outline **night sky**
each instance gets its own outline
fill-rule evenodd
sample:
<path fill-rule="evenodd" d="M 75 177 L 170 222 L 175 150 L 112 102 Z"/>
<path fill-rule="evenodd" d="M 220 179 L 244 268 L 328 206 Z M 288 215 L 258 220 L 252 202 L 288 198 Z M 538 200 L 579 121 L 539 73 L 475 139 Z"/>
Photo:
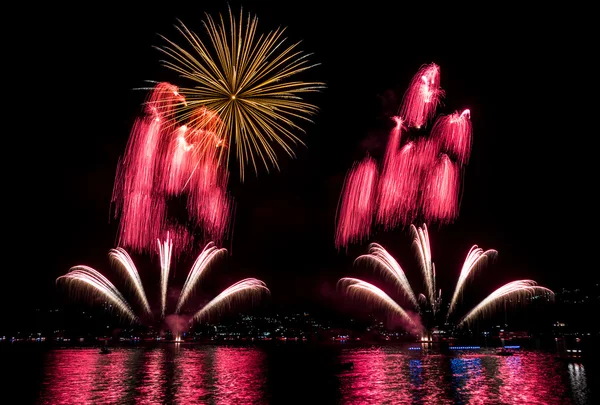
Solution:
<path fill-rule="evenodd" d="M 465 175 L 463 200 L 457 222 L 443 227 L 429 226 L 433 257 L 438 271 L 438 285 L 447 293 L 453 288 L 465 255 L 473 244 L 499 250 L 498 262 L 482 271 L 468 291 L 481 298 L 509 280 L 531 278 L 555 290 L 597 280 L 592 236 L 596 231 L 596 176 L 594 99 L 595 67 L 590 65 L 591 31 L 572 10 L 546 10 L 540 15 L 525 11 L 406 7 L 379 2 L 362 2 L 360 7 L 343 6 L 326 8 L 307 2 L 243 2 L 244 10 L 258 15 L 261 33 L 286 25 L 289 41 L 303 40 L 301 47 L 319 65 L 301 78 L 326 82 L 327 89 L 307 98 L 321 108 L 313 124 L 305 123 L 307 148 L 298 147 L 296 160 L 280 155 L 281 171 L 250 176 L 243 185 L 233 177 L 229 186 L 237 206 L 233 237 L 226 245 L 232 255 L 210 273 L 211 295 L 245 276 L 263 279 L 272 291 L 272 305 L 313 310 L 330 308 L 336 305 L 335 282 L 344 275 L 372 279 L 368 270 L 352 267 L 353 258 L 367 251 L 367 242 L 338 253 L 333 244 L 336 209 L 345 174 L 354 162 L 368 154 L 379 159 L 404 91 L 421 64 L 436 62 L 441 68 L 441 85 L 447 94 L 437 114 L 470 108 L 474 131 L 472 156 Z M 118 221 L 109 219 L 111 194 L 117 164 L 146 93 L 135 89 L 149 80 L 177 82 L 178 78 L 158 63 L 162 55 L 152 46 L 164 44 L 157 34 L 182 42 L 174 27 L 178 18 L 203 37 L 203 14 L 227 13 L 227 2 L 193 2 L 194 6 L 141 6 L 136 9 L 101 7 L 87 10 L 51 8 L 23 18 L 21 24 L 28 27 L 16 54 L 16 73 L 6 80 L 19 88 L 16 112 L 17 128 L 4 130 L 15 146 L 5 151 L 8 200 L 5 253 L 2 312 L 6 320 L 37 307 L 47 308 L 65 301 L 65 294 L 53 282 L 76 264 L 87 264 L 118 281 L 108 262 L 107 251 L 114 247 Z M 415 286 L 421 278 L 406 229 L 389 232 L 377 231 L 371 240 L 382 243 L 396 257 Z M 148 292 L 157 287 L 158 263 L 133 254 Z M 176 264 L 174 285 L 181 285 L 193 258 Z M 240 2 L 228 2 L 237 13 Z"/>

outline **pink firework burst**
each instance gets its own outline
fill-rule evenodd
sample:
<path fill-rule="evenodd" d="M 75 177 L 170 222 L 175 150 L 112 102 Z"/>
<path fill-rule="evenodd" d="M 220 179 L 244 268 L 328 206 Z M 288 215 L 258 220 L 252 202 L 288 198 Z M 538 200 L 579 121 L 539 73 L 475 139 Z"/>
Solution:
<path fill-rule="evenodd" d="M 459 201 L 460 173 L 457 167 L 446 154 L 442 154 L 437 162 L 429 174 L 424 190 L 423 203 L 424 214 L 426 218 L 435 220 L 441 223 L 449 223 L 458 215 Z"/>
<path fill-rule="evenodd" d="M 131 133 L 124 155 L 118 165 L 112 200 L 115 205 L 115 217 L 120 217 L 118 233 L 118 244 L 137 252 L 153 252 L 155 241 L 169 232 L 172 238 L 179 241 L 178 246 L 190 246 L 197 230 L 206 238 L 220 243 L 228 232 L 233 203 L 227 191 L 228 172 L 219 162 L 222 151 L 226 146 L 215 134 L 222 122 L 217 115 L 203 107 L 198 107 L 189 119 L 194 125 L 181 125 L 174 116 L 174 109 L 178 103 L 185 103 L 185 99 L 179 94 L 177 87 L 167 83 L 159 83 L 153 89 L 144 105 L 145 116 L 137 120 Z M 179 225 L 176 216 L 170 215 L 168 208 L 170 201 L 177 198 L 185 199 L 187 215 L 185 222 L 192 225 L 191 231 Z"/>
<path fill-rule="evenodd" d="M 335 242 L 337 248 L 347 246 L 349 242 L 359 241 L 369 236 L 372 222 L 376 199 L 376 190 L 378 175 L 378 169 L 375 160 L 368 156 L 359 162 L 355 162 L 353 166 L 346 177 L 340 205 L 338 213 L 338 219 Z"/>
<path fill-rule="evenodd" d="M 408 126 L 419 128 L 425 125 L 435 114 L 436 109 L 444 95 L 444 91 L 440 88 L 440 69 L 437 64 L 433 63 L 421 67 L 412 79 L 410 84 L 404 95 L 403 101 L 400 110 L 400 115 L 405 121 Z"/>
<path fill-rule="evenodd" d="M 470 118 L 470 109 L 465 109 L 462 113 L 456 112 L 449 115 L 439 117 L 432 128 L 431 135 L 432 140 L 439 143 L 441 147 L 448 153 L 455 157 L 457 162 L 461 165 L 467 164 L 471 153 L 472 135 L 472 126 Z"/>
<path fill-rule="evenodd" d="M 116 210 L 121 216 L 119 227 L 119 243 L 130 248 L 135 251 L 140 251 L 151 246 L 165 223 L 166 207 L 166 202 L 163 196 L 155 190 L 155 177 L 158 155 L 161 125 L 161 119 L 157 117 L 147 117 L 136 121 L 130 136 L 125 155 L 119 163 L 113 193 L 113 200 Z"/>
<path fill-rule="evenodd" d="M 418 220 L 425 220 L 431 223 L 447 224 L 455 220 L 459 213 L 461 181 L 464 167 L 470 158 L 472 139 L 472 128 L 469 109 L 439 117 L 435 122 L 428 137 L 421 133 L 411 134 L 411 129 L 424 127 L 435 114 L 436 109 L 445 93 L 440 86 L 440 67 L 434 63 L 422 66 L 413 78 L 403 98 L 399 116 L 392 117 L 395 124 L 390 132 L 378 179 L 375 170 L 370 178 L 377 182 L 374 215 L 370 221 L 367 217 L 367 212 L 356 209 L 359 193 L 370 193 L 370 189 L 352 190 L 358 186 L 351 182 L 359 182 L 354 178 L 347 178 L 342 193 L 342 204 L 335 241 L 337 248 L 360 240 L 371 232 L 367 224 L 377 224 L 388 230 L 401 225 L 406 226 Z M 353 168 L 352 175 L 357 171 Z"/>

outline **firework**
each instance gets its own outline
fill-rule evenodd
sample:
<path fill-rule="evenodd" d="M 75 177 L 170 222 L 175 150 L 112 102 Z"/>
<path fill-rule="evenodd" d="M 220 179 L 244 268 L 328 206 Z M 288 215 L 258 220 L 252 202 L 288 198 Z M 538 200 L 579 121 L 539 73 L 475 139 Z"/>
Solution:
<path fill-rule="evenodd" d="M 391 278 L 408 300 L 421 315 L 431 312 L 434 316 L 441 310 L 442 294 L 441 289 L 436 292 L 436 275 L 435 266 L 432 259 L 429 237 L 426 225 L 418 228 L 411 224 L 411 232 L 413 236 L 413 246 L 417 252 L 417 256 L 426 289 L 426 294 L 421 293 L 417 295 L 411 288 L 406 275 L 398 263 L 381 245 L 374 243 L 370 245 L 368 254 L 360 256 L 354 262 L 366 261 L 375 265 L 387 278 Z M 509 283 L 488 296 L 464 316 L 458 323 L 458 327 L 468 324 L 482 315 L 490 312 L 497 308 L 497 304 L 514 298 L 521 299 L 528 296 L 539 295 L 553 300 L 554 292 L 544 287 L 539 287 L 533 280 L 522 280 Z M 445 318 L 447 322 L 456 307 L 457 301 L 463 290 L 466 282 L 473 273 L 485 263 L 497 256 L 497 251 L 492 249 L 484 251 L 476 245 L 470 249 L 463 266 Z M 346 291 L 362 298 L 368 298 L 405 317 L 399 310 L 400 306 L 391 298 L 376 287 L 357 279 L 351 278 L 343 278 L 338 282 L 346 287 Z"/>
<path fill-rule="evenodd" d="M 473 275 L 475 271 L 479 269 L 490 260 L 495 259 L 498 253 L 495 249 L 490 249 L 485 251 L 474 244 L 469 251 L 462 267 L 447 314 L 448 319 L 455 307 L 458 299 L 468 278 Z"/>
<path fill-rule="evenodd" d="M 418 330 L 422 329 L 421 325 L 418 325 L 406 312 L 403 308 L 399 305 L 383 291 L 377 287 L 371 284 L 356 278 L 343 278 L 338 281 L 338 286 L 340 286 L 351 296 L 364 299 L 369 302 L 378 304 L 397 314 L 413 329 Z"/>
<path fill-rule="evenodd" d="M 346 177 L 340 205 L 338 212 L 338 220 L 335 243 L 337 247 L 346 246 L 351 242 L 361 240 L 369 236 L 376 199 L 376 190 L 378 174 L 377 166 L 374 160 L 368 156 L 358 163 L 355 163 Z"/>
<path fill-rule="evenodd" d="M 194 263 L 188 275 L 180 294 L 175 313 L 179 313 L 181 309 L 197 285 L 200 278 L 204 275 L 205 271 L 209 268 L 211 263 L 219 256 L 227 252 L 226 248 L 217 248 L 213 241 L 207 244 Z"/>
<path fill-rule="evenodd" d="M 237 300 L 242 300 L 254 297 L 263 293 L 270 293 L 264 282 L 253 278 L 247 278 L 236 283 L 226 289 L 207 304 L 193 316 L 191 321 L 194 322 L 199 321 L 207 317 L 212 313 L 222 311 L 224 307 L 231 306 L 232 303 Z"/>
<path fill-rule="evenodd" d="M 139 322 L 139 319 L 129 304 L 115 286 L 103 275 L 91 267 L 81 265 L 72 267 L 66 275 L 57 278 L 57 282 L 64 281 L 76 289 L 90 289 L 111 303 L 132 322 Z M 196 321 L 215 310 L 222 309 L 226 304 L 234 299 L 251 298 L 255 296 L 257 292 L 270 292 L 262 281 L 250 277 L 234 284 L 224 291 L 198 312 L 194 316 L 191 321 Z M 179 314 L 195 289 L 201 277 L 217 258 L 227 251 L 223 248 L 217 248 L 213 242 L 209 242 L 205 247 L 192 266 L 179 296 L 175 313 Z M 109 255 L 110 259 L 119 263 L 126 271 L 129 280 L 134 284 L 136 292 L 146 312 L 151 313 L 147 298 L 136 268 L 128 253 L 122 248 L 110 249 Z M 169 271 L 173 246 L 173 240 L 167 235 L 166 239 L 158 242 L 161 270 L 161 280 L 160 284 L 161 298 L 161 317 L 165 319 Z"/>
<path fill-rule="evenodd" d="M 362 255 L 355 259 L 355 263 L 362 261 L 367 261 L 373 264 L 377 268 L 381 270 L 383 274 L 392 279 L 400 290 L 410 301 L 418 309 L 418 303 L 410 284 L 403 270 L 397 261 L 380 245 L 376 243 L 369 244 L 369 253 L 365 255 Z"/>
<path fill-rule="evenodd" d="M 403 118 L 408 126 L 419 128 L 425 125 L 429 119 L 433 117 L 436 109 L 441 99 L 444 95 L 444 91 L 440 87 L 440 67 L 434 63 L 422 66 L 413 78 L 404 96 L 399 115 Z"/>
<path fill-rule="evenodd" d="M 459 199 L 460 173 L 458 168 L 446 154 L 442 154 L 431 171 L 424 189 L 423 204 L 425 217 L 429 220 L 445 224 L 452 222 L 458 214 L 459 208 Z"/>
<path fill-rule="evenodd" d="M 436 121 L 431 131 L 431 139 L 438 142 L 443 149 L 454 156 L 459 165 L 466 165 L 470 156 L 472 140 L 472 126 L 470 118 L 470 110 L 466 109 L 461 113 L 456 112 L 449 115 L 439 117 Z"/>
<path fill-rule="evenodd" d="M 125 271 L 130 281 L 133 285 L 136 293 L 146 312 L 151 315 L 151 311 L 144 288 L 143 287 L 139 273 L 133 261 L 129 255 L 124 249 L 118 247 L 114 249 L 109 250 L 109 260 L 113 263 L 118 265 L 117 267 Z"/>
<path fill-rule="evenodd" d="M 133 311 L 123 296 L 113 284 L 109 280 L 96 270 L 90 267 L 83 265 L 79 265 L 71 268 L 66 275 L 58 277 L 56 282 L 63 281 L 76 287 L 85 288 L 91 288 L 92 291 L 105 299 L 109 302 L 128 319 L 132 322 L 137 322 L 138 318 Z"/>
<path fill-rule="evenodd" d="M 471 323 L 473 320 L 482 315 L 493 310 L 497 305 L 513 299 L 520 300 L 524 300 L 525 298 L 539 295 L 547 298 L 551 300 L 554 299 L 554 293 L 546 287 L 537 286 L 536 282 L 532 280 L 520 280 L 511 282 L 499 288 L 483 300 L 475 307 L 470 311 L 458 322 L 458 326 Z"/>
<path fill-rule="evenodd" d="M 428 296 L 434 312 L 438 309 L 435 303 L 435 266 L 432 261 L 432 257 L 428 231 L 425 223 L 422 228 L 418 228 L 413 225 L 410 227 L 413 238 L 413 247 L 415 247 L 419 261 Z"/>
<path fill-rule="evenodd" d="M 324 88 L 324 84 L 319 82 L 305 82 L 290 79 L 300 73 L 315 66 L 308 63 L 308 56 L 298 49 L 299 42 L 288 44 L 284 36 L 285 28 L 280 28 L 263 35 L 257 35 L 257 17 L 236 18 L 230 8 L 228 28 L 222 15 L 217 21 L 207 14 L 204 23 L 208 40 L 204 40 L 181 23 L 177 28 L 187 44 L 187 48 L 163 37 L 167 45 L 158 48 L 168 57 L 163 64 L 193 83 L 193 87 L 179 89 L 186 100 L 186 104 L 177 103 L 178 115 L 193 127 L 204 127 L 203 118 L 197 116 L 197 109 L 206 108 L 219 116 L 224 124 L 216 128 L 218 138 L 230 145 L 234 142 L 242 181 L 245 166 L 251 164 L 256 173 L 260 163 L 267 169 L 278 166 L 275 144 L 294 158 L 293 144 L 303 144 L 295 132 L 304 132 L 295 119 L 310 121 L 309 117 L 317 112 L 317 107 L 304 101 L 301 96 L 306 93 L 317 92 Z"/>
<path fill-rule="evenodd" d="M 406 190 L 402 187 L 405 183 L 400 182 L 410 175 L 405 169 L 405 165 L 410 162 L 410 159 L 402 159 L 407 153 L 399 153 L 403 127 L 402 118 L 398 117 L 393 117 L 395 124 L 391 132 L 385 152 L 378 188 L 378 197 L 377 222 L 384 224 L 389 228 L 395 226 L 401 204 L 400 199 L 407 196 Z"/>
<path fill-rule="evenodd" d="M 188 129 L 186 125 L 182 125 L 173 132 L 170 143 L 167 148 L 164 168 L 168 174 L 164 178 L 163 188 L 168 195 L 176 196 L 181 194 L 194 168 L 193 166 L 194 162 L 190 157 L 191 151 L 194 145 L 187 142 Z"/>
<path fill-rule="evenodd" d="M 161 244 L 161 240 L 157 240 L 160 259 L 161 277 L 160 275 L 161 291 L 161 316 L 164 317 L 165 315 L 166 309 L 167 291 L 172 252 L 173 244 L 168 233 L 166 239 Z"/>
<path fill-rule="evenodd" d="M 115 214 L 120 213 L 121 219 L 119 226 L 119 243 L 136 251 L 140 251 L 149 247 L 164 225 L 166 206 L 165 199 L 159 194 L 155 192 L 154 185 L 158 159 L 161 123 L 160 118 L 156 117 L 137 120 L 131 132 L 124 157 L 119 161 L 112 200 L 115 204 Z"/>
<path fill-rule="evenodd" d="M 115 208 L 115 218 L 120 217 L 118 233 L 118 244 L 138 253 L 145 251 L 154 253 L 155 241 L 170 232 L 172 240 L 193 242 L 192 233 L 177 224 L 178 218 L 169 214 L 167 207 L 169 199 L 185 198 L 188 218 L 187 222 L 192 230 L 199 229 L 206 240 L 222 241 L 229 231 L 229 223 L 233 207 L 232 201 L 227 191 L 228 171 L 218 163 L 220 151 L 227 146 L 218 140 L 214 131 L 220 124 L 219 117 L 205 109 L 198 109 L 197 114 L 203 116 L 204 128 L 176 125 L 174 113 L 177 104 L 185 105 L 185 100 L 176 87 L 167 83 L 158 83 L 152 90 L 145 105 L 146 116 L 137 120 L 131 133 L 123 158 L 119 161 L 112 198 Z M 187 243 L 175 245 L 183 249 Z M 174 256 L 180 252 L 173 251 Z"/>
<path fill-rule="evenodd" d="M 470 157 L 472 138 L 472 127 L 470 119 L 470 109 L 439 117 L 435 122 L 429 136 L 411 136 L 410 129 L 423 127 L 434 115 L 437 107 L 445 93 L 440 87 L 440 70 L 438 65 L 432 63 L 428 65 L 423 65 L 413 78 L 405 94 L 398 116 L 392 117 L 394 125 L 390 132 L 377 183 L 376 200 L 377 206 L 372 219 L 365 218 L 366 213 L 348 209 L 349 215 L 357 215 L 355 219 L 344 216 L 339 216 L 345 223 L 338 222 L 338 231 L 335 244 L 338 248 L 352 242 L 360 241 L 370 234 L 370 229 L 366 227 L 365 223 L 382 225 L 386 231 L 401 225 L 406 226 L 414 221 L 421 220 L 442 225 L 453 222 L 459 214 L 461 183 L 463 170 Z M 349 228 L 349 223 L 360 224 L 360 231 L 356 230 L 347 237 L 340 237 L 340 230 Z M 348 186 L 346 182 L 341 198 L 348 202 Z"/>

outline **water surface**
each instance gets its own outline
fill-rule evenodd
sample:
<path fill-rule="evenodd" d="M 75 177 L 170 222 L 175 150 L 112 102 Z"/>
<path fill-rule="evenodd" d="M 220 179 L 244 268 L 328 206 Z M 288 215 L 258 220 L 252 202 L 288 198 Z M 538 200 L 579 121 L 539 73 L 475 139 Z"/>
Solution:
<path fill-rule="evenodd" d="M 20 399 L 13 403 L 62 404 L 288 404 L 292 403 L 359 404 L 593 404 L 591 381 L 597 377 L 595 364 L 558 361 L 552 353 L 519 350 L 514 356 L 503 357 L 490 352 L 455 353 L 450 355 L 411 353 L 401 346 L 346 347 L 342 345 L 285 344 L 262 346 L 223 346 L 215 345 L 191 346 L 174 344 L 151 347 L 115 347 L 110 354 L 101 354 L 97 348 L 72 348 L 41 350 L 3 350 L 0 355 L 3 370 L 10 370 L 4 395 Z M 353 362 L 353 370 L 339 365 Z"/>

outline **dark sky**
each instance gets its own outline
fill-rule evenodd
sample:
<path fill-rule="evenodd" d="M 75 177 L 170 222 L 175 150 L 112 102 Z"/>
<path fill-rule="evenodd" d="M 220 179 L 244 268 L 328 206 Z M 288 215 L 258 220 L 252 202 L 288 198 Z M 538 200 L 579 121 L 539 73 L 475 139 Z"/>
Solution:
<path fill-rule="evenodd" d="M 474 131 L 473 155 L 465 173 L 465 190 L 457 222 L 441 228 L 430 226 L 430 237 L 440 285 L 446 292 L 452 289 L 466 253 L 473 244 L 499 250 L 499 261 L 482 272 L 470 291 L 482 296 L 512 279 L 532 278 L 553 289 L 598 280 L 592 244 L 596 220 L 595 120 L 593 113 L 595 77 L 589 54 L 592 48 L 591 29 L 582 19 L 586 11 L 550 10 L 537 13 L 507 9 L 430 8 L 361 1 L 356 6 L 322 6 L 327 2 L 243 2 L 245 10 L 257 14 L 261 33 L 286 25 L 289 40 L 303 40 L 302 48 L 319 66 L 305 77 L 326 82 L 327 90 L 308 98 L 322 109 L 312 124 L 305 124 L 307 148 L 299 149 L 296 161 L 281 155 L 281 173 L 262 173 L 241 185 L 233 180 L 230 188 L 237 205 L 233 239 L 228 244 L 232 254 L 211 276 L 216 289 L 244 277 L 259 277 L 272 289 L 272 303 L 310 308 L 331 306 L 336 281 L 344 275 L 369 278 L 368 271 L 351 267 L 354 257 L 366 251 L 366 244 L 338 253 L 333 244 L 336 208 L 346 170 L 367 153 L 379 157 L 387 137 L 388 117 L 394 113 L 411 78 L 422 64 L 434 62 L 441 66 L 441 85 L 447 94 L 438 114 L 471 108 Z M 9 209 L 5 210 L 9 226 L 3 229 L 8 240 L 2 298 L 3 313 L 16 314 L 34 307 L 54 305 L 65 298 L 53 281 L 76 264 L 88 264 L 115 279 L 106 254 L 115 245 L 117 221 L 109 221 L 110 198 L 118 158 L 122 154 L 145 93 L 135 90 L 147 80 L 178 80 L 158 62 L 161 56 L 152 46 L 163 44 L 157 34 L 179 40 L 174 25 L 178 18 L 201 36 L 204 13 L 227 13 L 227 2 L 212 1 L 170 6 L 129 8 L 98 6 L 82 9 L 51 8 L 21 15 L 14 61 L 15 74 L 6 78 L 8 86 L 18 86 L 18 105 L 13 116 L 18 125 L 4 127 L 15 146 L 6 150 Z M 394 253 L 415 285 L 420 279 L 407 231 L 377 232 L 373 238 Z M 159 264 L 134 255 L 147 289 L 152 291 Z M 190 261 L 178 264 L 175 285 L 180 284 Z M 240 2 L 230 2 L 236 12 Z"/>

